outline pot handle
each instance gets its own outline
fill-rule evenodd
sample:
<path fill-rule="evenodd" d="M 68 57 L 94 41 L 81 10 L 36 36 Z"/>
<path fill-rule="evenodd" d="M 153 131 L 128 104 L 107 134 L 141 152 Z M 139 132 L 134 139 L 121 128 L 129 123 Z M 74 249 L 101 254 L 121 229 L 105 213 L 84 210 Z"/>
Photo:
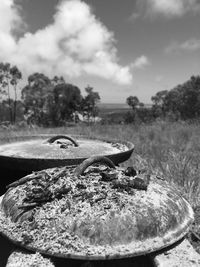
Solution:
<path fill-rule="evenodd" d="M 109 167 L 115 169 L 115 165 L 114 164 L 109 158 L 102 156 L 93 156 L 95 157 L 91 157 L 85 160 L 78 166 L 76 168 L 74 172 L 76 177 L 78 177 L 83 174 L 86 169 L 93 164 L 97 163 L 101 163 L 108 166 Z"/>
<path fill-rule="evenodd" d="M 71 137 L 67 135 L 58 135 L 54 136 L 48 139 L 47 142 L 51 144 L 52 143 L 59 139 L 66 139 L 70 141 L 74 144 L 75 147 L 78 147 L 79 145 L 76 140 Z"/>

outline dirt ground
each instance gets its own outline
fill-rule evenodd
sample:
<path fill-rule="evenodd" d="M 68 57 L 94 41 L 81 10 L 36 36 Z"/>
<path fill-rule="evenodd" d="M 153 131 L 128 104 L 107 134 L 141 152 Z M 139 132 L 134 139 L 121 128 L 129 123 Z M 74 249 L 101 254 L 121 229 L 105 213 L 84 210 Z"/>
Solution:
<path fill-rule="evenodd" d="M 194 208 L 195 218 L 194 222 L 188 235 L 187 236 L 188 239 L 193 246 L 196 251 L 200 254 L 200 206 Z"/>

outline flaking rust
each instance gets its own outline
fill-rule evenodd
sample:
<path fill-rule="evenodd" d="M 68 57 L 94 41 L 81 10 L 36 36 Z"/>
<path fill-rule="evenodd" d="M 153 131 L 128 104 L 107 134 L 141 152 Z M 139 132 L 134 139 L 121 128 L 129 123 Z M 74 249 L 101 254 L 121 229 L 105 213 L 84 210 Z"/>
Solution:
<path fill-rule="evenodd" d="M 170 245 L 184 236 L 188 231 L 193 219 L 193 212 L 189 204 L 180 195 L 176 189 L 165 181 L 157 179 L 144 170 L 140 171 L 136 170 L 132 167 L 125 169 L 117 167 L 106 158 L 96 157 L 87 160 L 75 169 L 63 168 L 50 169 L 34 174 L 42 176 L 38 179 L 23 179 L 23 183 L 19 183 L 8 190 L 3 199 L 0 212 L 0 223 L 5 235 L 14 242 L 19 242 L 23 246 L 44 253 L 61 257 L 85 259 L 108 259 L 129 257 L 150 253 Z M 102 169 L 102 164 L 107 166 Z"/>

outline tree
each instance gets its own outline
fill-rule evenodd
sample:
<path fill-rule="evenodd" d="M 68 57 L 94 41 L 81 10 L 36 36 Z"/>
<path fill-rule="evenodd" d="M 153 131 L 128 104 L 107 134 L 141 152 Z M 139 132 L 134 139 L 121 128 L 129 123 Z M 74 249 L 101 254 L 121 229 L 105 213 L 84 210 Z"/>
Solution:
<path fill-rule="evenodd" d="M 28 77 L 28 85 L 25 86 L 22 91 L 22 98 L 24 102 L 24 106 L 25 108 L 24 113 L 28 123 L 38 124 L 39 125 L 43 125 L 47 123 L 48 115 L 48 104 L 52 96 L 52 94 L 53 86 L 51 81 L 48 77 L 41 73 L 34 73 Z"/>
<path fill-rule="evenodd" d="M 1 100 L 8 100 L 9 114 L 11 124 L 16 122 L 17 100 L 17 94 L 19 81 L 22 79 L 22 75 L 18 68 L 15 66 L 11 66 L 10 63 L 0 63 L 0 88 Z"/>
<path fill-rule="evenodd" d="M 135 123 L 148 122 L 152 120 L 152 113 L 150 108 L 145 107 L 144 103 L 140 102 L 137 96 L 130 96 L 126 99 L 126 103 L 132 108 L 132 110 L 126 113 L 124 117 L 124 121 L 127 123 Z"/>
<path fill-rule="evenodd" d="M 71 84 L 67 84 L 62 77 L 58 77 L 56 76 L 52 79 L 48 78 L 48 77 L 41 73 L 34 73 L 28 77 L 28 85 L 25 86 L 22 91 L 22 97 L 24 101 L 25 111 L 25 116 L 28 122 L 43 126 L 53 125 L 56 126 L 62 125 L 66 120 L 71 120 L 73 112 L 79 108 L 82 98 L 79 88 Z"/>
<path fill-rule="evenodd" d="M 165 114 L 164 105 L 166 96 L 168 93 L 168 91 L 167 90 L 163 90 L 158 92 L 157 91 L 156 95 L 151 97 L 152 103 L 153 101 L 152 111 L 155 117 L 159 117 L 165 115 L 164 112 Z"/>
<path fill-rule="evenodd" d="M 50 110 L 51 116 L 50 116 L 53 122 L 53 124 L 57 126 L 64 123 L 66 121 L 72 120 L 73 114 L 75 111 L 80 110 L 81 100 L 82 102 L 82 96 L 79 88 L 73 84 L 61 83 L 57 85 L 56 85 L 53 90 L 53 99 L 52 97 L 53 102 L 52 102 Z"/>
<path fill-rule="evenodd" d="M 93 87 L 92 87 L 88 85 L 85 89 L 85 90 L 87 94 L 83 99 L 82 102 L 82 108 L 83 116 L 86 116 L 88 121 L 89 122 L 91 118 L 95 118 L 98 114 L 99 111 L 97 105 L 99 103 L 100 99 L 99 93 L 93 91 Z"/>
<path fill-rule="evenodd" d="M 167 90 L 165 90 L 157 92 L 155 96 L 152 96 L 151 99 L 154 104 L 154 105 L 158 106 L 162 106 L 164 103 L 165 98 L 168 92 Z"/>
<path fill-rule="evenodd" d="M 177 86 L 169 91 L 161 91 L 157 93 L 153 98 L 152 96 L 152 101 L 154 102 L 154 106 L 152 107 L 159 107 L 164 115 L 173 114 L 174 118 L 178 119 L 179 118 L 186 120 L 184 119 L 190 119 L 195 118 L 200 116 L 200 76 L 192 76 L 189 80 L 182 84 L 177 85 Z"/>
<path fill-rule="evenodd" d="M 140 105 L 140 102 L 138 98 L 136 97 L 138 96 L 130 96 L 126 99 L 126 103 L 134 110 Z"/>

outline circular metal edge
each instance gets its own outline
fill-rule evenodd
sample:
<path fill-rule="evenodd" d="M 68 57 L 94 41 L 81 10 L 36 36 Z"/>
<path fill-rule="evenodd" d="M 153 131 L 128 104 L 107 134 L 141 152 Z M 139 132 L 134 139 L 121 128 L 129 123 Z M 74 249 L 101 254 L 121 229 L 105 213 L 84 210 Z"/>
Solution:
<path fill-rule="evenodd" d="M 12 239 L 12 237 L 7 235 L 3 233 L 0 225 L 0 234 L 10 241 L 11 242 L 20 247 L 34 252 L 38 252 L 45 255 L 53 257 L 61 258 L 66 259 L 89 260 L 107 260 L 118 259 L 127 258 L 145 255 L 148 254 L 161 250 L 171 245 L 180 240 L 188 233 L 190 226 L 194 220 L 194 213 L 192 208 L 188 202 L 184 199 L 183 200 L 188 208 L 188 220 L 185 220 L 182 224 L 179 231 L 171 231 L 166 234 L 162 239 L 162 241 L 156 242 L 151 242 L 155 244 L 153 245 L 149 248 L 145 250 L 141 249 L 137 249 L 136 251 L 132 251 L 125 253 L 122 254 L 116 253 L 101 255 L 95 255 L 75 254 L 71 253 L 63 255 L 63 254 L 47 252 L 46 251 L 41 249 L 35 248 L 31 246 L 21 244 L 19 241 Z M 3 194 L 0 198 L 0 214 L 3 214 L 2 210 L 2 206 L 1 203 L 4 195 Z M 154 240 L 153 238 L 152 241 Z"/>
<path fill-rule="evenodd" d="M 88 157 L 64 158 L 66 159 L 51 158 L 53 159 L 41 158 L 29 158 L 23 157 L 25 158 L 15 157 L 5 156 L 0 154 L 0 163 L 2 160 L 2 166 L 6 167 L 4 166 L 10 165 L 9 168 L 10 169 L 14 170 L 15 169 L 23 171 L 30 171 L 34 170 L 31 168 L 32 165 L 38 166 L 33 168 L 37 171 L 40 170 L 47 168 L 50 168 L 64 166 L 68 166 L 77 165 L 79 164 Z M 101 137 L 98 138 L 94 137 L 88 137 L 84 135 L 72 135 L 70 136 L 83 139 L 104 141 L 110 143 L 118 142 L 122 144 L 125 144 L 128 148 L 128 150 L 116 153 L 109 154 L 107 155 L 103 155 L 105 156 L 112 160 L 115 164 L 119 164 L 129 159 L 134 149 L 134 144 L 128 141 L 124 140 L 124 141 L 116 139 L 110 140 L 112 139 Z M 30 135 L 15 137 L 11 137 L 10 140 L 14 139 L 16 139 L 12 141 L 16 141 L 18 139 L 27 138 L 27 140 L 31 139 L 32 138 L 47 138 L 55 136 L 56 135 L 50 134 L 42 134 L 40 135 Z M 18 167 L 15 166 L 16 163 Z M 37 161 L 36 163 L 33 161 Z"/>

